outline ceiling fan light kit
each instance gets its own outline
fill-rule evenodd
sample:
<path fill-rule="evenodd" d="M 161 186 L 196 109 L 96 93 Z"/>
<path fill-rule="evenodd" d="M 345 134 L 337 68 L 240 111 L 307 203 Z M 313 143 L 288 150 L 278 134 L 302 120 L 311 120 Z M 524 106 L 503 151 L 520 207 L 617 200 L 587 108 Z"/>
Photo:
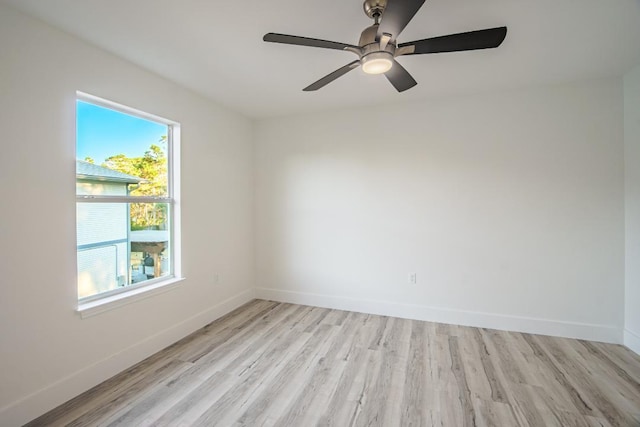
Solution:
<path fill-rule="evenodd" d="M 442 36 L 398 44 L 396 39 L 422 6 L 426 0 L 365 0 L 363 5 L 364 13 L 375 22 L 362 31 L 358 45 L 354 45 L 318 39 L 274 33 L 266 33 L 262 40 L 269 42 L 340 50 L 356 54 L 358 59 L 336 70 L 303 89 L 305 91 L 316 91 L 360 65 L 366 74 L 383 74 L 398 92 L 402 92 L 418 84 L 409 73 L 395 60 L 398 56 L 463 51 L 496 48 L 505 40 L 507 27 L 500 27 Z"/>
<path fill-rule="evenodd" d="M 393 55 L 388 52 L 373 52 L 361 58 L 361 63 L 363 71 L 368 74 L 381 74 L 385 73 L 390 70 L 393 64 Z"/>

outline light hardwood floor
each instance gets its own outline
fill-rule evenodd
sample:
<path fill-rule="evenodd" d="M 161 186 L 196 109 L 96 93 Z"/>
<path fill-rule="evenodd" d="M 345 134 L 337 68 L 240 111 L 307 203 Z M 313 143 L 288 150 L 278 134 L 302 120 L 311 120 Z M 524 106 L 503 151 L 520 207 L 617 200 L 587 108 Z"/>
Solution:
<path fill-rule="evenodd" d="M 263 425 L 298 426 L 640 426 L 640 358 L 623 346 L 417 321 L 265 301 L 255 300 L 28 424 L 32 426 L 259 426 Z"/>

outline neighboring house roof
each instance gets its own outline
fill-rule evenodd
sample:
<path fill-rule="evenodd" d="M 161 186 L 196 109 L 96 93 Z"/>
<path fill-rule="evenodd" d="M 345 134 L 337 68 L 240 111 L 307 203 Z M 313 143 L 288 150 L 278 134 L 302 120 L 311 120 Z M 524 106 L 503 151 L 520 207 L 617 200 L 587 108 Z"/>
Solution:
<path fill-rule="evenodd" d="M 91 163 L 80 160 L 76 160 L 76 178 L 81 179 L 103 181 L 129 183 L 139 183 L 143 181 L 143 179 Z"/>

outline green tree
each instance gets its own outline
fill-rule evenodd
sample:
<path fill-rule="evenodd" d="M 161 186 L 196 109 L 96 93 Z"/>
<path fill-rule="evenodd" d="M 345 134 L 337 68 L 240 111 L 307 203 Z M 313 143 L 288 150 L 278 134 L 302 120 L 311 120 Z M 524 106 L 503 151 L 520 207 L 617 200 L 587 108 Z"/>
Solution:
<path fill-rule="evenodd" d="M 167 185 L 168 181 L 167 168 L 167 159 L 164 151 L 160 146 L 152 144 L 142 157 L 127 157 L 123 153 L 108 157 L 102 166 L 144 179 L 139 184 L 130 186 L 130 196 L 155 196 L 160 197 L 168 195 Z M 167 204 L 151 203 L 132 203 L 130 207 L 131 217 L 131 226 L 133 230 L 151 227 L 165 228 L 167 217 Z M 166 144 L 166 137 L 162 137 L 159 143 Z"/>

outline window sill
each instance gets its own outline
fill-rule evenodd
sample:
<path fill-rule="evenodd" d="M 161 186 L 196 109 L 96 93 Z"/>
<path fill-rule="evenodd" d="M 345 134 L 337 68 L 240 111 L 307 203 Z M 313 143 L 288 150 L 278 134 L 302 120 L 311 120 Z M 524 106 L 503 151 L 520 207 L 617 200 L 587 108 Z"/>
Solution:
<path fill-rule="evenodd" d="M 132 303 L 157 295 L 164 293 L 177 288 L 179 284 L 185 278 L 172 278 L 156 284 L 151 285 L 134 289 L 130 291 L 107 297 L 97 300 L 79 304 L 77 311 L 83 319 L 97 315 L 120 307 Z"/>

